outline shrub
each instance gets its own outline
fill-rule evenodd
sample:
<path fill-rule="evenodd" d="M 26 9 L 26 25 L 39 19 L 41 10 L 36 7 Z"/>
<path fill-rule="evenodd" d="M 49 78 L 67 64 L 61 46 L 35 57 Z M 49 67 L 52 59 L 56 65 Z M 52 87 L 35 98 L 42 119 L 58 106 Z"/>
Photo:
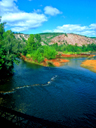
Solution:
<path fill-rule="evenodd" d="M 41 47 L 37 49 L 39 50 L 39 52 L 43 54 L 44 53 L 44 49 L 45 48 Z"/>
<path fill-rule="evenodd" d="M 43 58 L 42 54 L 40 54 L 37 59 L 37 60 L 39 63 L 43 61 L 44 60 L 44 56 Z"/>
<path fill-rule="evenodd" d="M 44 58 L 40 52 L 41 51 L 38 50 L 34 51 L 31 55 L 31 56 L 35 62 L 37 60 L 39 63 L 43 61 L 44 59 Z"/>
<path fill-rule="evenodd" d="M 26 57 L 29 58 L 32 56 L 29 54 L 27 54 Z"/>
<path fill-rule="evenodd" d="M 56 50 L 52 47 L 48 46 L 44 46 L 44 52 L 43 56 L 47 58 L 48 59 L 55 59 L 57 54 Z"/>

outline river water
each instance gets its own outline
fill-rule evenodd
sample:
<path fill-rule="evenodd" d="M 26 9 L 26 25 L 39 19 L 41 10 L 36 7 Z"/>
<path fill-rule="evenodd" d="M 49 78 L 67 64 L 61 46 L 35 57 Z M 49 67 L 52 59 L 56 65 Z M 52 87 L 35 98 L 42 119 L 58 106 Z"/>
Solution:
<path fill-rule="evenodd" d="M 68 63 L 61 67 L 44 67 L 33 64 L 28 63 L 21 60 L 19 65 L 14 65 L 14 76 L 10 77 L 6 84 L 0 86 L 0 91 L 6 91 L 0 97 L 0 104 L 4 106 L 8 107 L 20 112 L 26 113 L 26 114 L 41 118 L 52 121 L 57 122 L 63 123 L 70 127 L 74 125 L 79 127 L 80 125 L 82 126 L 95 127 L 96 115 L 96 73 L 92 72 L 87 69 L 80 67 L 80 64 L 87 58 L 72 58 Z"/>

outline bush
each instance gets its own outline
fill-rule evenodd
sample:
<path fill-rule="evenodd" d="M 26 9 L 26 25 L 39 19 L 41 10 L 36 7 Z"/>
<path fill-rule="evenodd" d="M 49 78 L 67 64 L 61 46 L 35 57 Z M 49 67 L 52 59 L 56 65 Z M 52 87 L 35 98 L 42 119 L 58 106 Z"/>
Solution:
<path fill-rule="evenodd" d="M 52 47 L 48 46 L 44 46 L 44 52 L 43 56 L 48 59 L 55 59 L 57 54 L 56 50 Z"/>
<path fill-rule="evenodd" d="M 26 57 L 29 58 L 32 56 L 29 54 L 27 54 Z"/>
<path fill-rule="evenodd" d="M 41 47 L 37 49 L 39 50 L 39 52 L 43 54 L 44 53 L 44 49 L 45 48 Z"/>
<path fill-rule="evenodd" d="M 43 61 L 44 60 L 44 56 L 43 58 L 42 54 L 40 54 L 37 59 L 37 60 L 39 63 Z"/>
<path fill-rule="evenodd" d="M 38 50 L 34 51 L 31 55 L 31 56 L 35 62 L 37 60 L 39 63 L 43 61 L 44 59 L 44 58 L 40 52 L 41 51 Z"/>

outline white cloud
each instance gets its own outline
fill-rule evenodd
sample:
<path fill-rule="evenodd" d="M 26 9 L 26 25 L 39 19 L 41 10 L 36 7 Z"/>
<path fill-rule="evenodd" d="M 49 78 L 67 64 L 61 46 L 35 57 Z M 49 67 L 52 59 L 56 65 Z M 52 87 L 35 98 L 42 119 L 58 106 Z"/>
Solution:
<path fill-rule="evenodd" d="M 57 31 L 60 30 L 58 31 L 69 32 L 69 33 L 72 32 L 80 32 L 88 28 L 86 26 L 82 26 L 78 25 L 66 24 L 68 25 L 59 26 L 53 31 Z"/>
<path fill-rule="evenodd" d="M 0 1 L 0 15 L 2 15 L 2 16 L 7 13 L 8 14 L 10 12 L 18 12 L 19 10 L 15 3 L 16 2 L 18 1 L 16 0 L 4 0 Z"/>
<path fill-rule="evenodd" d="M 73 33 L 82 35 L 91 36 L 89 37 L 94 36 L 96 36 L 96 24 L 92 24 L 88 26 L 83 26 L 76 24 L 68 24 L 61 26 L 57 26 L 57 28 L 52 30 L 50 30 L 48 31 L 57 32 L 69 33 Z M 47 30 L 46 31 L 47 33 Z"/>
<path fill-rule="evenodd" d="M 55 32 L 60 31 L 58 32 L 70 33 L 74 33 L 83 35 L 92 36 L 96 36 L 96 24 L 92 24 L 88 26 L 84 26 L 78 25 L 74 24 L 76 25 L 68 24 L 67 25 L 59 26 L 55 29 L 53 31 Z"/>
<path fill-rule="evenodd" d="M 43 22 L 47 21 L 47 17 L 43 14 L 39 14 L 37 13 L 41 11 L 37 9 L 36 11 L 35 9 L 33 13 L 22 12 L 24 11 L 19 10 L 15 3 L 17 0 L 2 0 L 1 2 L 0 0 L 1 8 L 0 10 L 2 10 L 0 13 L 2 17 L 2 22 L 7 22 L 7 26 L 11 27 L 11 30 L 14 31 L 20 32 L 21 31 L 25 31 L 31 29 L 36 28 L 42 25 Z"/>
<path fill-rule="evenodd" d="M 12 31 L 25 31 L 31 29 L 36 28 L 42 25 L 43 22 L 47 21 L 47 19 L 44 14 L 30 13 L 20 12 L 18 13 L 9 13 L 9 15 L 5 15 L 2 17 L 2 21 L 6 21 L 8 26 L 10 26 Z"/>
<path fill-rule="evenodd" d="M 88 27 L 90 27 L 90 29 L 95 29 L 96 31 L 96 24 L 92 24 Z"/>
<path fill-rule="evenodd" d="M 50 6 L 46 6 L 44 9 L 44 13 L 49 15 L 54 16 L 58 14 L 59 14 L 63 13 L 61 12 L 56 8 Z"/>

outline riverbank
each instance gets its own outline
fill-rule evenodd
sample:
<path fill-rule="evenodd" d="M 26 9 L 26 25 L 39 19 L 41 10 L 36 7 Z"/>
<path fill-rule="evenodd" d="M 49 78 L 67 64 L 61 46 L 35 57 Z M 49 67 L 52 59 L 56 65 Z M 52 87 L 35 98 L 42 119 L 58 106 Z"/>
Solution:
<path fill-rule="evenodd" d="M 87 60 L 83 62 L 82 61 L 81 67 L 87 68 L 88 69 L 96 73 L 96 60 Z"/>
<path fill-rule="evenodd" d="M 49 60 L 46 58 L 41 62 L 39 64 L 37 60 L 34 61 L 32 58 L 33 57 L 28 56 L 30 57 L 23 56 L 25 55 L 20 54 L 20 56 L 24 61 L 39 65 L 49 67 L 47 66 L 52 66 L 59 67 L 65 65 L 63 64 L 69 62 L 69 59 L 64 59 L 67 58 L 74 58 L 83 57 L 87 57 L 91 58 L 95 56 L 95 55 L 80 53 L 82 54 L 63 54 L 62 52 L 58 54 L 55 59 L 51 59 Z"/>
<path fill-rule="evenodd" d="M 27 57 L 21 54 L 20 55 L 20 56 L 24 61 L 32 63 L 39 65 L 49 67 L 47 66 L 52 66 L 59 67 L 63 65 L 65 65 L 63 64 L 69 62 L 69 60 L 60 58 L 52 59 L 48 60 L 47 58 L 43 59 L 45 60 L 39 63 L 38 64 L 37 60 L 34 61 L 31 57 Z"/>
<path fill-rule="evenodd" d="M 61 54 L 62 57 L 67 57 L 68 58 L 73 57 L 71 58 L 76 57 L 74 58 L 83 57 L 89 57 L 90 58 L 95 56 L 96 55 L 92 55 L 88 53 L 89 54 L 85 53 L 82 53 L 78 54 Z"/>

